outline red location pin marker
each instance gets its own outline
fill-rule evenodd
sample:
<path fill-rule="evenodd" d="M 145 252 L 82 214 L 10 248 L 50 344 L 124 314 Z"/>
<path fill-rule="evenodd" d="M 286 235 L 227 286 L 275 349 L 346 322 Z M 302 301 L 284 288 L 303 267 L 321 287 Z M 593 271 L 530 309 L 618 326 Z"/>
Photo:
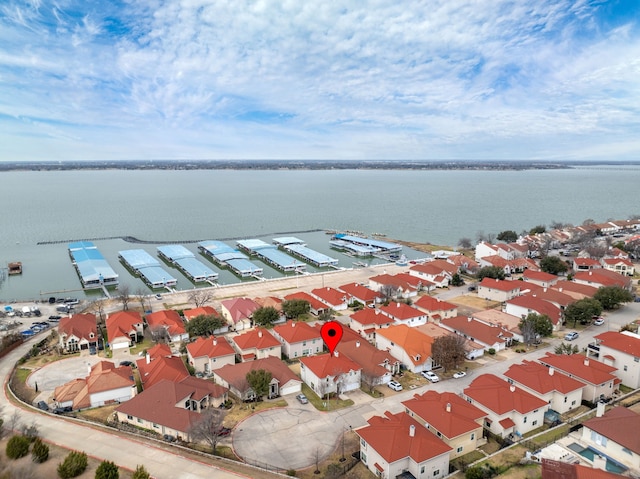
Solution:
<path fill-rule="evenodd" d="M 321 328 L 321 334 L 322 338 L 327 346 L 332 356 L 337 345 L 341 339 L 343 335 L 343 331 L 342 326 L 339 322 L 333 321 L 327 321 Z"/>

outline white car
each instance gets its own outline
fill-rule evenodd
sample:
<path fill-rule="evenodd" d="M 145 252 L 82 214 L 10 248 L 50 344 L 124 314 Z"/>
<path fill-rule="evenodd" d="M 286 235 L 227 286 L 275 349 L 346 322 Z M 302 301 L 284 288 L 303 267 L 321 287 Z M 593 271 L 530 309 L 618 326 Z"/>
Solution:
<path fill-rule="evenodd" d="M 403 388 L 401 384 L 393 380 L 388 383 L 388 387 L 395 391 L 401 391 Z"/>
<path fill-rule="evenodd" d="M 428 380 L 434 383 L 437 382 L 439 382 L 439 378 L 436 374 L 431 371 L 425 371 L 421 372 L 421 375 Z"/>
<path fill-rule="evenodd" d="M 594 325 L 599 326 L 603 325 L 604 323 L 605 322 L 603 317 L 599 317 L 595 319 L 593 323 Z"/>
<path fill-rule="evenodd" d="M 459 371 L 453 374 L 453 378 L 461 378 L 465 376 L 466 376 L 466 372 L 462 371 Z"/>

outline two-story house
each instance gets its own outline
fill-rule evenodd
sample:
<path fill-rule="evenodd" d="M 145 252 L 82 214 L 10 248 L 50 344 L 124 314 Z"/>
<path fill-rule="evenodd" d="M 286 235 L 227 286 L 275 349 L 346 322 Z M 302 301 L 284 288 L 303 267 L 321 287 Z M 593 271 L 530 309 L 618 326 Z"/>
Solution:
<path fill-rule="evenodd" d="M 296 321 L 290 320 L 285 323 L 274 327 L 272 331 L 275 338 L 280 342 L 284 356 L 289 359 L 320 353 L 323 349 L 323 341 L 321 336 L 319 330 L 302 321 Z"/>
<path fill-rule="evenodd" d="M 190 365 L 197 371 L 208 375 L 214 370 L 222 367 L 228 364 L 235 364 L 235 358 L 236 352 L 224 336 L 218 337 L 200 337 L 186 346 L 187 350 L 187 357 Z"/>
<path fill-rule="evenodd" d="M 300 358 L 300 376 L 303 382 L 308 386 L 321 398 L 334 393 L 340 394 L 354 390 L 359 389 L 361 384 L 361 367 L 349 358 L 334 350 L 334 354 L 325 354 Z"/>
<path fill-rule="evenodd" d="M 188 333 L 186 331 L 183 319 L 180 316 L 176 310 L 162 310 L 148 314 L 145 317 L 148 327 L 152 334 L 157 334 L 161 333 L 166 336 L 171 343 L 178 344 L 183 341 L 188 341 L 189 337 Z"/>
<path fill-rule="evenodd" d="M 379 301 L 381 296 L 380 293 L 358 283 L 348 283 L 337 288 L 347 294 L 348 301 L 351 306 L 356 300 L 366 306 L 373 306 Z"/>
<path fill-rule="evenodd" d="M 113 351 L 125 349 L 135 345 L 138 340 L 143 334 L 143 321 L 139 312 L 133 311 L 121 311 L 109 315 L 106 320 L 107 335 L 110 347 Z"/>
<path fill-rule="evenodd" d="M 85 314 L 76 314 L 70 317 L 61 318 L 58 327 L 59 343 L 61 348 L 68 352 L 75 352 L 83 350 L 92 350 L 97 351 L 98 346 L 97 323 L 95 315 L 90 313 Z"/>
<path fill-rule="evenodd" d="M 404 324 L 411 327 L 418 326 L 427 323 L 427 314 L 416 308 L 405 303 L 396 302 L 392 302 L 388 304 L 390 305 L 382 306 L 379 309 L 383 314 L 394 320 L 395 324 Z"/>
<path fill-rule="evenodd" d="M 619 332 L 609 331 L 600 334 L 594 337 L 595 343 L 589 344 L 587 350 L 587 354 L 591 357 L 597 358 L 604 363 L 617 369 L 615 373 L 617 377 L 621 379 L 623 384 L 633 389 L 640 387 L 640 335 L 627 331 Z"/>
<path fill-rule="evenodd" d="M 381 313 L 380 309 L 367 308 L 351 313 L 349 325 L 352 330 L 355 331 L 368 341 L 374 343 L 377 329 L 388 327 L 395 323 L 394 319 L 386 315 Z"/>
<path fill-rule="evenodd" d="M 520 281 L 501 280 L 492 278 L 484 277 L 478 285 L 478 297 L 492 301 L 504 302 L 517 296 L 520 294 L 520 289 L 522 285 Z"/>
<path fill-rule="evenodd" d="M 431 296 L 426 295 L 421 297 L 415 301 L 414 306 L 427 314 L 428 320 L 437 322 L 445 318 L 453 317 L 457 315 L 457 306 L 453 304 Z"/>
<path fill-rule="evenodd" d="M 279 359 L 281 358 L 282 347 L 279 341 L 265 328 L 259 327 L 254 329 L 230 338 L 231 343 L 242 362 L 265 358 L 269 356 L 273 356 Z"/>
<path fill-rule="evenodd" d="M 252 319 L 253 312 L 260 307 L 256 302 L 248 298 L 241 297 L 221 301 L 220 306 L 222 315 L 231 326 L 237 331 L 247 329 L 253 325 Z"/>
<path fill-rule="evenodd" d="M 431 347 L 433 343 L 433 338 L 421 332 L 415 328 L 411 328 L 405 324 L 400 324 L 377 330 L 375 341 L 376 347 L 383 351 L 387 351 L 395 358 L 400 361 L 405 368 L 415 373 L 432 370 L 431 369 L 436 366 L 431 356 Z"/>
<path fill-rule="evenodd" d="M 475 320 L 471 317 L 459 316 L 451 318 L 443 319 L 439 324 L 444 328 L 477 343 L 481 344 L 486 350 L 492 349 L 499 351 L 503 350 L 512 343 L 513 334 L 506 329 L 498 326 L 490 325 L 480 321 Z"/>
<path fill-rule="evenodd" d="M 349 299 L 347 294 L 332 287 L 325 287 L 323 288 L 316 288 L 311 291 L 311 295 L 329 306 L 333 311 L 345 311 L 348 307 Z"/>

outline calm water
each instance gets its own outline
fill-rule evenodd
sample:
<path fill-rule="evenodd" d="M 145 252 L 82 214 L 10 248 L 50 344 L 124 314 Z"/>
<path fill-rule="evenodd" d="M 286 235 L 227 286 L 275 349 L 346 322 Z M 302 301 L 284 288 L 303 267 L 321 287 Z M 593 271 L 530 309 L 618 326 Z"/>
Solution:
<path fill-rule="evenodd" d="M 51 291 L 79 289 L 80 283 L 67 254 L 66 243 L 42 246 L 37 242 L 118 236 L 133 236 L 158 243 L 150 245 L 137 245 L 118 240 L 96 241 L 97 246 L 124 282 L 135 289 L 143 284 L 130 276 L 117 260 L 118 250 L 143 247 L 155 256 L 155 245 L 170 241 L 187 241 L 241 237 L 271 240 L 271 234 L 318 229 L 352 229 L 366 233 L 381 232 L 392 238 L 442 244 L 456 244 L 461 237 L 475 238 L 478 232 L 493 233 L 508 229 L 519 232 L 536 225 L 559 221 L 578 224 L 589 217 L 599 222 L 611 218 L 621 219 L 640 213 L 640 167 L 561 170 L 495 171 L 133 171 L 8 172 L 0 174 L 0 217 L 3 223 L 0 238 L 0 265 L 5 266 L 8 261 L 23 261 L 23 276 L 7 278 L 0 287 L 0 299 L 36 298 Z M 328 235 L 317 233 L 300 235 L 313 248 L 339 258 L 341 266 L 350 267 L 353 260 L 328 249 Z M 179 289 L 193 288 L 192 284 L 172 268 L 171 272 L 179 279 Z M 232 274 L 222 273 L 221 283 L 238 281 Z M 278 272 L 265 268 L 265 277 L 277 276 Z M 184 244 L 195 252 L 196 244 Z"/>

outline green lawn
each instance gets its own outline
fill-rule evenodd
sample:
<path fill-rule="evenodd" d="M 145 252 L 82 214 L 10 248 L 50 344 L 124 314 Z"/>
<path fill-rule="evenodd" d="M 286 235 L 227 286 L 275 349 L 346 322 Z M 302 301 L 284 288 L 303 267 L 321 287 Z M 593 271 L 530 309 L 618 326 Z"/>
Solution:
<path fill-rule="evenodd" d="M 303 383 L 302 386 L 302 393 L 307 397 L 309 401 L 317 410 L 322 411 L 329 411 L 343 408 L 348 407 L 354 404 L 352 400 L 348 399 L 348 400 L 335 399 L 325 400 L 321 399 L 310 387 Z"/>

